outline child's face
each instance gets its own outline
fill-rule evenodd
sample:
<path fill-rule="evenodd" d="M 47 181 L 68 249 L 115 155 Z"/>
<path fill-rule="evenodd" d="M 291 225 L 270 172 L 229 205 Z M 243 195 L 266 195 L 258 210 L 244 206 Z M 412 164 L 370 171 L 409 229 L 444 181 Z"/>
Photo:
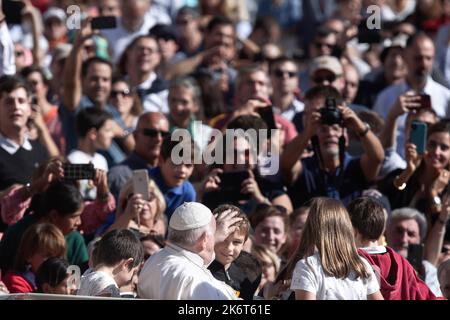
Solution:
<path fill-rule="evenodd" d="M 165 184 L 171 188 L 174 187 L 181 186 L 184 182 L 188 180 L 192 174 L 194 168 L 194 164 L 185 164 L 175 165 L 170 158 L 165 160 L 161 160 L 160 166 L 162 174 Z"/>
<path fill-rule="evenodd" d="M 216 244 L 215 247 L 215 252 L 216 258 L 219 262 L 225 266 L 227 266 L 233 262 L 239 255 L 243 249 L 245 241 L 245 234 L 238 230 L 233 233 L 227 237 L 224 241 Z"/>
<path fill-rule="evenodd" d="M 114 122 L 112 119 L 107 119 L 109 120 L 106 120 L 103 126 L 97 131 L 96 148 L 102 150 L 107 150 L 111 146 L 112 140 L 114 136 L 113 130 Z"/>

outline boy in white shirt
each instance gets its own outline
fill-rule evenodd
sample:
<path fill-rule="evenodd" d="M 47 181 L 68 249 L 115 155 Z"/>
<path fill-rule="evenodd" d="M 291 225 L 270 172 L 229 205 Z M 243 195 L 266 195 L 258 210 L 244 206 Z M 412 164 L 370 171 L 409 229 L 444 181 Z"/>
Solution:
<path fill-rule="evenodd" d="M 108 171 L 107 159 L 96 151 L 100 150 L 107 150 L 111 145 L 114 134 L 113 131 L 114 121 L 109 113 L 103 110 L 92 107 L 81 110 L 77 115 L 76 124 L 78 139 L 78 148 L 71 151 L 67 158 L 72 164 L 83 164 L 92 163 L 96 169 Z M 80 180 L 80 191 L 85 200 L 94 200 L 96 197 L 96 188 L 87 180 Z"/>
<path fill-rule="evenodd" d="M 120 230 L 114 230 L 104 235 L 95 248 L 93 254 L 93 261 L 94 267 L 82 276 L 80 288 L 76 295 L 91 296 L 120 297 L 120 288 L 129 284 L 137 273 L 140 266 L 143 261 L 144 253 L 142 245 L 134 233 L 129 230 L 124 229 Z"/>

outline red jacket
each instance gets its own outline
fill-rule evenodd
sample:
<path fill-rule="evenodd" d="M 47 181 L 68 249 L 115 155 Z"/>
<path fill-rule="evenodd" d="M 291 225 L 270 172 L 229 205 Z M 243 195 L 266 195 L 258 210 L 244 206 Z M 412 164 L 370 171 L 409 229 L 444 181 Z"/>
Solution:
<path fill-rule="evenodd" d="M 437 299 L 436 297 L 429 288 L 419 277 L 414 269 L 408 261 L 389 247 L 386 247 L 387 253 L 371 254 L 361 249 L 357 250 L 359 254 L 368 260 L 371 265 L 375 266 L 374 271 L 379 270 L 380 276 L 380 290 L 385 300 L 433 300 Z"/>
<path fill-rule="evenodd" d="M 28 293 L 33 292 L 35 291 L 32 284 L 22 275 L 18 273 L 11 271 L 10 271 L 3 277 L 3 281 L 6 286 L 11 294 L 16 293 Z"/>

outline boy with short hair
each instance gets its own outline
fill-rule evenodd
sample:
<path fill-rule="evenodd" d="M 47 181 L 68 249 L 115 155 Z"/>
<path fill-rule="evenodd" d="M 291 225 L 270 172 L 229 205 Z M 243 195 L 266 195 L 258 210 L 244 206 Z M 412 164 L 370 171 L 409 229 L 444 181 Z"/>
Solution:
<path fill-rule="evenodd" d="M 125 229 L 120 230 L 114 230 L 104 235 L 95 248 L 93 254 L 95 256 L 93 269 L 82 276 L 80 288 L 76 295 L 93 296 L 97 296 L 120 297 L 120 287 L 130 284 L 134 276 L 137 272 L 143 260 L 144 252 L 141 242 L 132 231 Z"/>
<path fill-rule="evenodd" d="M 237 207 L 229 204 L 225 204 L 216 208 L 213 213 L 216 217 L 233 213 L 238 212 L 235 218 L 242 219 L 236 224 L 237 230 L 232 233 L 223 241 L 215 243 L 215 259 L 208 268 L 216 279 L 223 281 L 234 289 L 239 297 L 245 300 L 252 300 L 255 292 L 261 280 L 261 268 L 257 260 L 249 253 L 243 251 L 244 245 L 249 236 L 250 228 L 250 223 L 245 213 Z"/>
<path fill-rule="evenodd" d="M 183 140 L 180 142 L 176 141 L 172 141 L 170 136 L 167 136 L 162 143 L 158 166 L 149 170 L 149 174 L 154 180 L 163 194 L 167 205 L 165 213 L 169 219 L 177 207 L 178 207 L 185 202 L 194 202 L 196 199 L 196 192 L 193 186 L 188 180 L 192 175 L 194 168 L 194 155 L 197 150 L 196 146 L 192 140 L 188 139 Z M 181 164 L 175 164 L 176 159 L 172 159 L 172 151 L 176 148 L 175 153 L 177 156 L 184 157 L 183 152 L 178 153 L 176 150 L 190 150 L 191 157 L 190 161 L 182 161 Z"/>
<path fill-rule="evenodd" d="M 76 120 L 76 124 L 78 140 L 78 148 L 71 151 L 67 158 L 72 164 L 83 164 L 92 163 L 96 169 L 108 171 L 107 159 L 96 151 L 100 150 L 107 150 L 111 146 L 114 134 L 113 131 L 114 121 L 109 113 L 100 109 L 91 107 L 81 110 L 77 115 Z M 87 179 L 80 181 L 80 190 L 85 200 L 94 200 L 96 197 L 96 190 L 93 186 L 89 185 Z"/>
<path fill-rule="evenodd" d="M 382 205 L 376 200 L 367 197 L 363 197 L 354 200 L 350 203 L 347 209 L 355 231 L 355 239 L 359 254 L 368 260 L 372 266 L 380 282 L 380 290 L 385 300 L 427 300 L 436 299 L 435 295 L 428 287 L 418 276 L 416 272 L 409 262 L 391 248 L 382 246 L 378 241 L 384 232 L 387 216 Z"/>

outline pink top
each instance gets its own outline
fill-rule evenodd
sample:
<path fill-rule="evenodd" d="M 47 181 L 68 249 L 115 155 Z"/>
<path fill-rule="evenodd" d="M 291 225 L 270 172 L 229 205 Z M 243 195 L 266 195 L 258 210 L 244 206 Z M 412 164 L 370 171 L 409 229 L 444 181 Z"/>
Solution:
<path fill-rule="evenodd" d="M 116 209 L 116 202 L 112 194 L 109 194 L 108 200 L 104 202 L 96 199 L 95 201 L 86 201 L 84 209 L 81 215 L 81 225 L 79 229 L 83 234 L 90 234 L 95 232 L 95 230 L 103 224 L 110 213 Z M 23 217 L 24 213 L 29 206 L 31 201 L 30 197 L 23 196 L 19 190 L 24 186 L 18 185 L 14 185 L 0 200 L 0 214 L 4 223 L 11 225 L 19 221 Z"/>

